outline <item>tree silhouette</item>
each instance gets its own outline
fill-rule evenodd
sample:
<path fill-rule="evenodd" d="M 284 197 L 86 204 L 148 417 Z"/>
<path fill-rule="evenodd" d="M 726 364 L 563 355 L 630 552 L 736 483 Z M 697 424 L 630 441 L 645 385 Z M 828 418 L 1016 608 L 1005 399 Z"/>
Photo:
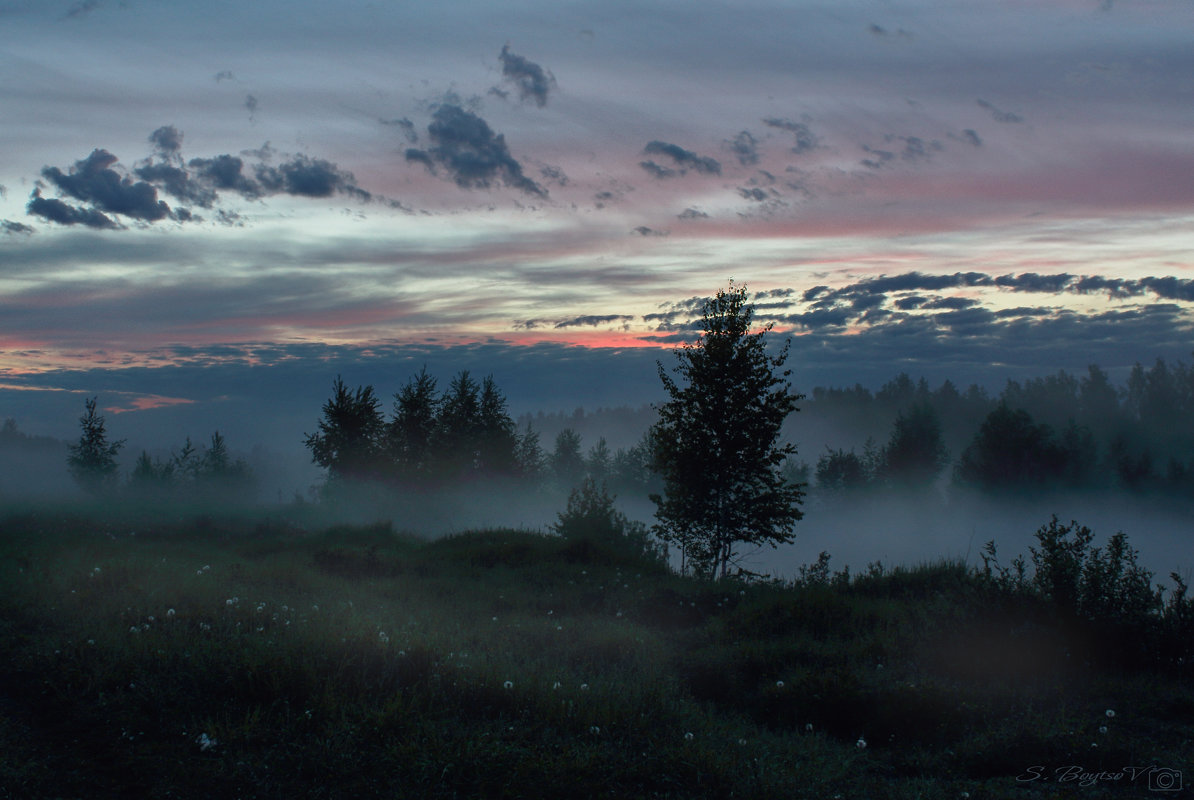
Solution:
<path fill-rule="evenodd" d="M 893 486 L 906 489 L 929 486 L 936 479 L 948 461 L 948 453 L 942 440 L 941 426 L 937 414 L 927 402 L 916 402 L 905 412 L 900 412 L 896 418 L 890 440 L 880 453 L 880 472 L 883 478 Z"/>
<path fill-rule="evenodd" d="M 703 306 L 703 332 L 696 342 L 676 349 L 678 383 L 659 363 L 659 375 L 671 400 L 658 408 L 660 418 L 653 429 L 653 466 L 664 478 L 664 494 L 650 495 L 657 505 L 655 530 L 660 539 L 676 544 L 698 575 L 725 577 L 739 544 L 775 544 L 791 541 L 793 524 L 803 516 L 798 507 L 804 494 L 799 485 L 786 484 L 779 468 L 796 447 L 778 444 L 782 424 L 803 396 L 793 393 L 782 368 L 789 352 L 786 344 L 778 356 L 767 355 L 764 338 L 771 325 L 752 333 L 753 306 L 747 303 L 747 287 L 731 284 Z"/>
<path fill-rule="evenodd" d="M 118 466 L 115 457 L 123 446 L 124 440 L 109 442 L 106 434 L 104 417 L 96 412 L 97 396 L 85 401 L 85 414 L 80 418 L 81 434 L 78 443 L 69 446 L 68 467 L 75 480 L 87 491 L 94 494 L 102 494 L 111 488 L 116 478 Z"/>
<path fill-rule="evenodd" d="M 436 379 L 428 374 L 425 365 L 419 374 L 410 379 L 394 397 L 395 402 L 393 416 L 387 427 L 387 452 L 399 478 L 410 480 L 422 480 L 430 477 L 433 470 L 434 454 L 433 446 L 436 431 L 439 402 L 436 396 Z"/>
<path fill-rule="evenodd" d="M 372 478 L 377 476 L 384 423 L 379 407 L 381 403 L 376 397 L 372 386 L 358 387 L 354 392 L 349 390 L 338 375 L 333 385 L 333 396 L 322 406 L 323 417 L 318 424 L 318 431 L 305 437 L 305 446 L 312 451 L 312 461 L 328 469 L 331 478 Z"/>

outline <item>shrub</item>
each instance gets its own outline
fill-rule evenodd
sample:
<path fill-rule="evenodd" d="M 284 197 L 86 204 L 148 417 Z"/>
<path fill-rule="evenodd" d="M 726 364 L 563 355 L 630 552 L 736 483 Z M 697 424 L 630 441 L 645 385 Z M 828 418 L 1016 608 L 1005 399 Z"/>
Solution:
<path fill-rule="evenodd" d="M 653 560 L 665 560 L 665 550 L 651 539 L 642 523 L 631 520 L 614 506 L 614 496 L 609 494 L 604 484 L 599 487 L 591 477 L 586 477 L 578 488 L 572 490 L 568 499 L 566 509 L 559 514 L 558 520 L 552 527 L 553 531 L 567 540 L 607 546 L 615 550 L 627 552 Z"/>

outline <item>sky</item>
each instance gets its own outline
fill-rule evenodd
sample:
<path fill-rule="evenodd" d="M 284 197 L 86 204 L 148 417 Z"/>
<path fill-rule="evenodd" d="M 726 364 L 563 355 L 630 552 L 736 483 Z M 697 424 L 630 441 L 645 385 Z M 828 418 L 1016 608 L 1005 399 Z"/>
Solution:
<path fill-rule="evenodd" d="M 694 331 L 701 301 L 732 280 L 749 287 L 759 321 L 793 342 L 789 363 L 796 386 L 881 383 L 899 373 L 987 385 L 1097 363 L 1119 375 L 1134 362 L 1190 358 L 1194 343 L 1194 6 L 1186 0 L 946 0 L 786 2 L 457 2 L 82 0 L 0 0 L 0 412 L 28 431 L 73 438 L 84 397 L 98 395 L 111 429 L 176 440 L 221 428 L 234 448 L 275 441 L 299 447 L 336 375 L 389 396 L 424 364 L 445 383 L 460 368 L 494 376 L 516 412 L 648 403 L 662 398 L 655 362 Z"/>

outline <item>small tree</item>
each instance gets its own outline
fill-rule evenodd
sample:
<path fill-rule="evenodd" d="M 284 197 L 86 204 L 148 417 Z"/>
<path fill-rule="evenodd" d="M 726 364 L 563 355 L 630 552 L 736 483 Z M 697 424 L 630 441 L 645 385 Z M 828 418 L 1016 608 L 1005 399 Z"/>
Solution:
<path fill-rule="evenodd" d="M 400 392 L 394 395 L 395 402 L 393 416 L 387 430 L 389 456 L 401 478 L 410 479 L 427 479 L 433 470 L 433 440 L 436 430 L 439 401 L 436 396 L 436 381 L 424 367 L 419 374 L 410 379 Z"/>
<path fill-rule="evenodd" d="M 104 417 L 96 412 L 97 398 L 85 400 L 85 413 L 80 419 L 82 432 L 78 443 L 69 447 L 68 466 L 73 477 L 86 491 L 99 495 L 110 489 L 116 477 L 118 467 L 115 457 L 123 446 L 124 440 L 109 442 L 106 434 Z"/>
<path fill-rule="evenodd" d="M 305 436 L 305 446 L 312 451 L 312 461 L 328 469 L 332 478 L 374 478 L 378 468 L 384 422 L 379 408 L 380 402 L 376 397 L 372 386 L 358 387 L 353 393 L 338 376 L 333 385 L 333 395 L 323 406 L 323 417 L 318 424 L 318 432 Z"/>
<path fill-rule="evenodd" d="M 613 550 L 660 561 L 664 561 L 664 549 L 651 540 L 644 525 L 630 519 L 614 506 L 615 497 L 609 493 L 604 484 L 598 485 L 592 477 L 585 477 L 580 486 L 570 492 L 565 511 L 559 513 L 558 520 L 552 527 L 554 532 L 564 538 L 580 543 L 603 545 Z"/>
<path fill-rule="evenodd" d="M 752 333 L 753 306 L 747 303 L 747 287 L 731 284 L 703 306 L 703 333 L 695 343 L 676 349 L 678 384 L 659 363 L 659 375 L 671 400 L 658 408 L 659 420 L 653 428 L 653 468 L 664 477 L 664 495 L 650 495 L 657 505 L 655 530 L 660 539 L 677 545 L 699 574 L 725 577 L 740 544 L 772 544 L 791 542 L 793 524 L 803 516 L 798 507 L 803 497 L 802 487 L 785 482 L 780 467 L 796 447 L 778 444 L 782 424 L 803 396 L 792 393 L 783 368 L 788 352 L 787 344 L 777 356 L 768 355 L 763 338 L 772 325 Z"/>

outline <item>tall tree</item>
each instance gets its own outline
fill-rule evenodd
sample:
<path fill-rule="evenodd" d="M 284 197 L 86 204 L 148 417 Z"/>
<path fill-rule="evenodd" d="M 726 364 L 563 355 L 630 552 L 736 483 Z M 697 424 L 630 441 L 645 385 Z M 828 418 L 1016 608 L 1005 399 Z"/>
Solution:
<path fill-rule="evenodd" d="M 584 475 L 585 465 L 581 452 L 581 436 L 571 428 L 565 428 L 558 433 L 554 444 L 554 448 L 549 460 L 550 468 L 557 482 L 565 488 L 571 488 L 576 486 Z"/>
<path fill-rule="evenodd" d="M 436 447 L 438 459 L 447 478 L 455 478 L 474 473 L 480 467 L 480 451 L 479 444 L 481 431 L 479 386 L 466 369 L 453 378 L 441 399 Z"/>
<path fill-rule="evenodd" d="M 516 426 L 507 409 L 507 400 L 490 374 L 482 381 L 478 417 L 479 427 L 479 440 L 478 444 L 480 468 L 490 475 L 514 475 L 517 471 L 516 451 L 518 443 Z"/>
<path fill-rule="evenodd" d="M 793 394 L 783 366 L 788 354 L 788 344 L 775 357 L 767 353 L 764 338 L 771 325 L 752 333 L 753 306 L 748 303 L 746 286 L 731 284 L 703 304 L 703 332 L 696 342 L 675 350 L 677 381 L 659 363 L 659 375 L 671 400 L 659 407 L 659 419 L 653 429 L 653 466 L 664 478 L 664 494 L 650 496 L 657 505 L 655 530 L 661 539 L 679 546 L 685 558 L 700 575 L 725 577 L 740 544 L 777 544 L 791 541 L 793 524 L 801 518 L 802 487 L 784 482 L 780 467 L 796 448 L 778 443 L 782 425 L 803 395 Z"/>
<path fill-rule="evenodd" d="M 98 397 L 85 400 L 85 414 L 80 418 L 81 434 L 78 443 L 69 447 L 68 466 L 73 477 L 86 490 L 94 494 L 101 494 L 110 489 L 115 479 L 118 467 L 115 457 L 123 446 L 124 440 L 108 442 L 104 417 L 96 411 Z"/>
<path fill-rule="evenodd" d="M 379 401 L 372 386 L 359 387 L 351 392 L 338 375 L 333 385 L 333 395 L 322 407 L 323 418 L 318 422 L 318 431 L 305 437 L 305 446 L 311 450 L 313 462 L 328 469 L 331 477 L 365 479 L 376 477 L 379 466 L 382 435 L 384 424 Z"/>
<path fill-rule="evenodd" d="M 439 403 L 436 393 L 436 379 L 428 374 L 425 365 L 420 372 L 409 380 L 394 397 L 395 402 L 393 416 L 387 428 L 388 455 L 395 466 L 401 479 L 424 479 L 430 476 L 433 470 L 433 441 L 435 436 Z"/>

